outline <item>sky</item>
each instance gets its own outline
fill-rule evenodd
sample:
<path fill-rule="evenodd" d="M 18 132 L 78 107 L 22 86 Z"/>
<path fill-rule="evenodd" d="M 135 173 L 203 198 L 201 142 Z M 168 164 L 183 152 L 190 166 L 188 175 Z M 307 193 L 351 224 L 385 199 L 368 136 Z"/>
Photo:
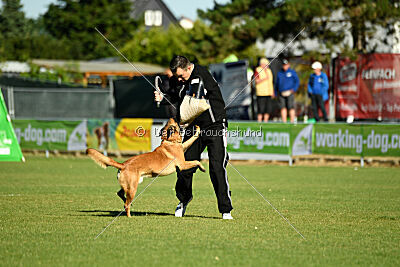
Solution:
<path fill-rule="evenodd" d="M 178 18 L 184 16 L 194 20 L 197 18 L 197 9 L 203 9 L 212 8 L 214 5 L 214 0 L 164 0 L 164 2 L 174 14 Z M 45 13 L 49 4 L 58 2 L 56 0 L 20 0 L 23 5 L 23 9 L 27 17 L 32 18 L 37 18 L 41 14 Z M 222 4 L 230 1 L 228 0 L 216 0 L 216 2 Z"/>

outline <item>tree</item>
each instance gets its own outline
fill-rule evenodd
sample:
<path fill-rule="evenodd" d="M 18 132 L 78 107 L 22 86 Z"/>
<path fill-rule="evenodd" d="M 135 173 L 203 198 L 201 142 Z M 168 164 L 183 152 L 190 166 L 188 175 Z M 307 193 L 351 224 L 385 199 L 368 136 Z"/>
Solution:
<path fill-rule="evenodd" d="M 186 55 L 190 60 L 198 62 L 204 65 L 221 62 L 224 58 L 233 53 L 244 59 L 250 59 L 254 61 L 262 54 L 260 50 L 256 48 L 254 44 L 244 47 L 236 47 L 229 38 L 226 33 L 217 31 L 198 19 L 194 25 L 193 29 L 186 30 L 178 26 L 171 25 L 166 32 L 160 28 L 152 28 L 147 30 L 143 27 L 139 28 L 135 33 L 132 39 L 126 43 L 122 50 L 129 60 L 136 61 L 159 64 L 167 67 L 173 55 L 179 54 Z"/>
<path fill-rule="evenodd" d="M 59 0 L 56 4 L 50 4 L 48 11 L 43 15 L 44 24 L 47 31 L 56 38 L 66 43 L 72 48 L 69 55 L 65 55 L 65 59 L 71 57 L 75 59 L 92 59 L 113 56 L 115 56 L 115 52 L 111 46 L 95 31 L 95 26 L 112 42 L 118 46 L 120 46 L 132 37 L 133 30 L 137 27 L 137 23 L 130 18 L 131 1 L 127 0 Z"/>
<path fill-rule="evenodd" d="M 166 31 L 161 28 L 154 27 L 147 30 L 143 27 L 141 27 L 134 33 L 133 38 L 126 43 L 120 51 L 131 61 L 137 61 L 168 66 L 171 59 L 175 54 L 184 54 L 193 57 L 194 53 L 189 45 L 189 36 L 185 34 L 185 30 L 179 27 L 171 26 Z"/>
<path fill-rule="evenodd" d="M 369 0 L 357 1 L 342 1 L 343 7 L 342 6 L 344 18 L 350 25 L 353 42 L 353 49 L 359 52 L 374 52 L 377 48 L 377 46 L 370 46 L 369 41 L 373 38 L 379 38 L 381 42 L 388 44 L 391 37 L 394 31 L 394 25 L 400 18 L 399 1 L 391 0 L 367 1 Z M 376 36 L 376 33 L 379 27 L 387 31 L 381 36 Z"/>
<path fill-rule="evenodd" d="M 47 58 L 51 59 L 58 58 L 62 58 L 69 54 L 72 49 L 60 40 L 57 39 L 47 33 L 44 28 L 42 16 L 35 20 L 26 18 L 21 5 L 20 0 L 3 0 L 3 4 L 0 13 L 0 60 L 14 60 L 25 61 L 34 58 Z"/>
<path fill-rule="evenodd" d="M 4 60 L 7 59 L 12 59 L 17 60 L 26 58 L 27 54 L 24 43 L 20 42 L 20 39 L 26 35 L 27 31 L 27 20 L 23 11 L 22 10 L 22 6 L 19 0 L 2 0 L 2 8 L 0 14 L 0 59 Z"/>
<path fill-rule="evenodd" d="M 25 35 L 27 30 L 27 20 L 23 11 L 22 10 L 22 5 L 19 0 L 2 0 L 2 8 L 0 14 L 0 32 L 2 33 L 2 37 L 6 39 L 9 38 L 20 37 Z"/>
<path fill-rule="evenodd" d="M 235 39 L 244 46 L 254 43 L 257 39 L 264 40 L 270 37 L 278 41 L 289 42 L 302 28 L 306 28 L 304 32 L 297 40 L 309 38 L 318 40 L 324 50 L 343 52 L 350 50 L 354 52 L 373 52 L 378 47 L 369 45 L 372 36 L 383 43 L 389 43 L 391 38 L 390 34 L 394 32 L 394 24 L 400 17 L 398 1 L 394 0 L 381 0 L 377 1 L 367 0 L 323 0 L 232 0 L 231 2 L 223 5 L 218 4 L 211 10 L 198 12 L 201 17 L 210 21 L 212 25 L 220 31 L 231 31 Z M 343 41 L 349 32 L 352 42 L 344 45 Z M 387 32 L 378 36 L 376 34 L 379 28 Z"/>
<path fill-rule="evenodd" d="M 199 62 L 206 64 L 222 62 L 224 58 L 225 58 L 231 54 L 235 54 L 242 59 L 247 59 L 253 62 L 256 62 L 258 57 L 263 54 L 261 50 L 256 47 L 254 42 L 252 43 L 244 44 L 236 39 L 231 30 L 226 27 L 216 28 L 214 24 L 208 25 L 203 21 L 197 20 L 194 25 L 193 29 L 187 32 L 190 40 L 190 45 L 197 55 L 202 58 Z"/>

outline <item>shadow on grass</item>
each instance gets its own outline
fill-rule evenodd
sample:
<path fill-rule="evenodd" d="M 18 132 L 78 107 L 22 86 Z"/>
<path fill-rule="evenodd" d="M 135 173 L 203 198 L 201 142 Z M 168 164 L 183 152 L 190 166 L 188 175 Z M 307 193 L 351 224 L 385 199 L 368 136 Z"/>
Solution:
<path fill-rule="evenodd" d="M 392 221 L 399 220 L 400 220 L 400 216 L 381 216 L 376 218 L 378 220 Z"/>
<path fill-rule="evenodd" d="M 107 217 L 115 217 L 117 216 L 121 213 L 121 215 L 119 216 L 126 216 L 126 212 L 124 210 L 123 212 L 119 211 L 114 211 L 94 210 L 82 210 L 78 212 L 90 214 L 86 216 Z M 151 212 L 135 211 L 131 211 L 131 215 L 134 216 L 172 216 L 174 217 L 175 215 L 171 213 L 157 212 Z M 220 219 L 220 217 L 216 217 L 197 215 L 186 215 L 183 217 L 194 218 L 215 219 Z"/>

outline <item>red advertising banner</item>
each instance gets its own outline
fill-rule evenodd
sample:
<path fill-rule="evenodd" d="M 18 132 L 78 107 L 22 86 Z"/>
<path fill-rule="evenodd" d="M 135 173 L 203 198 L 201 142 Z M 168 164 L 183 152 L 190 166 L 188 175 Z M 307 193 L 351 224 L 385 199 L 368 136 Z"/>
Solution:
<path fill-rule="evenodd" d="M 359 55 L 356 61 L 352 61 L 347 58 L 337 58 L 335 62 L 334 86 L 334 90 L 336 97 L 336 111 L 337 117 L 345 118 L 349 116 L 353 116 L 360 119 L 387 119 L 400 118 L 400 54 L 369 54 L 367 55 Z"/>

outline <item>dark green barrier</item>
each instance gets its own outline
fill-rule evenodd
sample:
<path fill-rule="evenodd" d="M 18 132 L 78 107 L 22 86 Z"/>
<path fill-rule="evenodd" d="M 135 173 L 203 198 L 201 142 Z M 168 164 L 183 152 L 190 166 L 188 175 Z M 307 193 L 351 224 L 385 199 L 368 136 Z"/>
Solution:
<path fill-rule="evenodd" d="M 399 145 L 400 125 L 385 125 L 381 124 L 369 125 L 328 124 L 314 124 L 313 145 L 312 152 L 316 154 L 349 155 L 365 157 L 366 156 L 400 156 L 400 147 Z"/>
<path fill-rule="evenodd" d="M 252 122 L 230 122 L 227 134 L 227 148 L 228 152 L 240 159 L 265 159 L 269 156 L 285 156 L 287 160 L 291 156 L 311 154 L 344 155 L 364 157 L 369 156 L 385 156 L 400 157 L 400 125 L 368 124 L 303 124 L 262 123 Z M 99 141 L 94 131 L 108 122 L 109 144 L 105 146 L 112 150 L 126 150 L 151 151 L 150 143 L 156 144 L 160 137 L 152 133 L 152 122 L 147 119 L 126 120 L 126 125 L 119 120 L 112 120 L 63 121 L 14 120 L 13 125 L 22 149 L 59 150 L 63 151 L 84 150 L 89 142 L 90 147 L 98 147 Z M 114 137 L 117 127 L 124 128 L 119 132 L 124 133 L 124 129 L 129 133 L 134 134 L 131 141 L 136 144 L 135 149 L 125 144 L 117 144 L 118 138 Z M 147 135 L 139 136 L 134 131 L 140 126 L 146 130 Z M 140 145 L 140 149 L 136 147 Z"/>
<path fill-rule="evenodd" d="M 86 148 L 86 121 L 50 121 L 28 120 L 13 120 L 13 125 L 16 136 L 22 149 L 54 150 L 66 151 L 85 150 Z"/>
<path fill-rule="evenodd" d="M 227 135 L 228 152 L 249 153 L 279 154 L 284 155 L 299 155 L 310 154 L 311 152 L 312 125 L 302 124 L 293 125 L 289 124 L 259 123 L 253 122 L 230 122 Z"/>

